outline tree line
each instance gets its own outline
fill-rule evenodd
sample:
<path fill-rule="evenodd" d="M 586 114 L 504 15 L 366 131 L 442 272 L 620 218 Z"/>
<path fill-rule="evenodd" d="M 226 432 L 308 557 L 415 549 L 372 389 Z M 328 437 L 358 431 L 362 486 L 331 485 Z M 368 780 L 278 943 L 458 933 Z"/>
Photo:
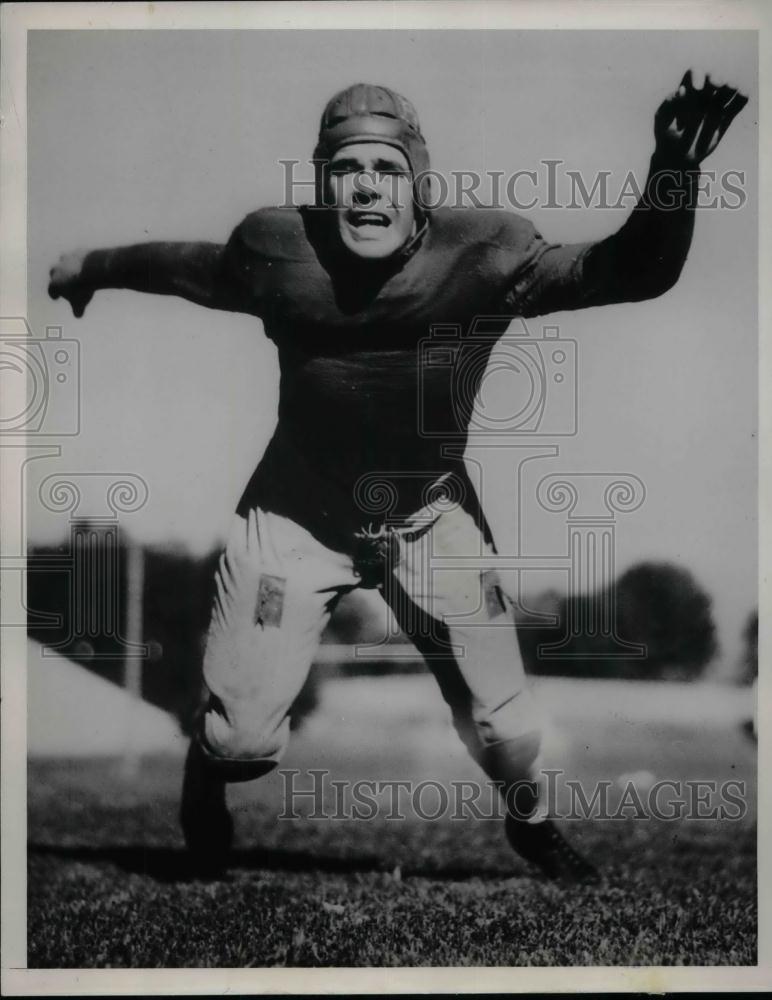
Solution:
<path fill-rule="evenodd" d="M 621 677 L 641 679 L 697 679 L 718 650 L 710 597 L 687 570 L 667 563 L 641 563 L 625 572 L 606 592 L 568 598 L 550 590 L 536 598 L 527 609 L 516 609 L 520 646 L 528 670 L 535 674 L 563 674 L 586 677 Z M 79 538 L 89 538 L 88 544 L 36 547 L 28 553 L 27 590 L 28 630 L 31 637 L 118 684 L 122 683 L 126 645 L 127 544 L 96 526 L 80 525 Z M 187 722 L 193 717 L 201 698 L 201 664 L 219 550 L 199 558 L 183 550 L 143 548 L 144 578 L 142 598 L 142 696 Z M 362 605 L 353 600 L 345 601 L 329 626 L 326 641 L 345 643 L 362 642 Z M 573 628 L 572 623 L 590 621 L 600 602 L 614 611 L 614 632 Z M 296 721 L 314 706 L 316 677 L 313 673 L 293 712 Z M 373 666 L 367 663 L 357 669 L 367 673 Z M 351 668 L 339 667 L 338 673 L 351 672 Z M 753 638 L 750 623 L 746 640 Z M 87 609 L 98 612 L 88 619 Z"/>

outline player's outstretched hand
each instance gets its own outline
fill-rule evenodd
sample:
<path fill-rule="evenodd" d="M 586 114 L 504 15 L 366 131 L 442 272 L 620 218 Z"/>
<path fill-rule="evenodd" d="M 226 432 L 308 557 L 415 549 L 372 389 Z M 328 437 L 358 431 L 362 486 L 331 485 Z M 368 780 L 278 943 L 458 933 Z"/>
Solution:
<path fill-rule="evenodd" d="M 84 314 L 85 310 L 93 295 L 93 289 L 88 287 L 83 275 L 83 265 L 86 252 L 75 251 L 61 255 L 59 260 L 49 273 L 48 293 L 52 299 L 64 298 L 70 303 L 74 317 L 79 318 Z"/>
<path fill-rule="evenodd" d="M 657 151 L 670 159 L 684 161 L 691 165 L 697 166 L 715 149 L 734 118 L 749 101 L 737 88 L 711 80 L 710 74 L 699 75 L 700 86 L 695 86 L 694 73 L 689 69 L 685 74 L 677 91 L 665 100 L 656 113 L 654 127 Z"/>

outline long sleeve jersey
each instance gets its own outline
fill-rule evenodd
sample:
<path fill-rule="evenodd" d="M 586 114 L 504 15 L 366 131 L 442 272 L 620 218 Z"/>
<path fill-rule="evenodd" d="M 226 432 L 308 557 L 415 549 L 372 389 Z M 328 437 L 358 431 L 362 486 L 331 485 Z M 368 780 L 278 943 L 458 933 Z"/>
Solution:
<path fill-rule="evenodd" d="M 503 210 L 442 208 L 431 213 L 416 236 L 386 264 L 360 261 L 334 246 L 325 209 L 267 208 L 250 214 L 235 230 L 222 256 L 223 277 L 243 310 L 261 318 L 267 335 L 277 344 L 281 378 L 278 423 L 275 435 L 241 499 L 241 511 L 257 504 L 291 517 L 337 544 L 353 529 L 373 520 L 372 492 L 381 481 L 391 498 L 388 515 L 408 514 L 419 507 L 427 484 L 452 471 L 462 475 L 462 456 L 475 395 L 491 349 L 515 318 L 655 297 L 671 287 L 680 274 L 692 236 L 695 175 L 678 170 L 661 179 L 664 166 L 653 160 L 645 195 L 620 230 L 602 241 L 565 245 L 548 243 L 527 219 Z M 658 201 L 651 196 L 656 177 Z"/>

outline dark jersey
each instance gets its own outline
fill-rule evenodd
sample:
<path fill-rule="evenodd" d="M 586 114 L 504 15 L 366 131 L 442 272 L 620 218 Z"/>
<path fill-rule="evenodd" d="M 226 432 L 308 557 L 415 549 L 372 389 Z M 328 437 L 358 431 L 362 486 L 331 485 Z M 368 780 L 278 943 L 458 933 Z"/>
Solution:
<path fill-rule="evenodd" d="M 528 220 L 509 212 L 438 209 L 403 251 L 383 265 L 354 259 L 330 244 L 324 209 L 262 209 L 248 216 L 235 230 L 224 253 L 225 276 L 243 310 L 260 317 L 279 354 L 281 378 L 278 425 L 273 440 L 242 498 L 241 509 L 258 504 L 291 517 L 330 539 L 368 522 L 414 511 L 421 506 L 426 486 L 447 472 L 463 475 L 461 460 L 474 399 L 491 347 L 515 318 L 648 296 L 649 259 L 659 248 L 647 230 L 669 229 L 656 271 L 665 270 L 668 286 L 680 270 L 688 241 L 672 263 L 673 234 L 684 228 L 684 212 L 656 213 L 656 221 L 632 218 L 633 230 L 601 242 L 561 246 L 547 243 Z"/>

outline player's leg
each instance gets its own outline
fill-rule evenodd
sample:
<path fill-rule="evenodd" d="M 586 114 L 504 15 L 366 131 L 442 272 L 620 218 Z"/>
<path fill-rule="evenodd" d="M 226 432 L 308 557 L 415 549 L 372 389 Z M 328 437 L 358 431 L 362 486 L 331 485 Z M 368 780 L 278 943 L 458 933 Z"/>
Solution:
<path fill-rule="evenodd" d="M 232 824 L 226 808 L 225 787 L 228 782 L 254 779 L 275 768 L 289 740 L 289 710 L 305 681 L 320 638 L 339 594 L 357 584 L 349 559 L 322 546 L 305 529 L 278 515 L 252 510 L 245 519 L 237 515 L 216 575 L 216 594 L 207 638 L 203 671 L 210 698 L 199 719 L 187 758 L 180 818 L 188 847 L 201 869 L 221 867 L 232 837 Z"/>
<path fill-rule="evenodd" d="M 510 784 L 530 782 L 540 746 L 541 726 L 524 670 L 511 613 L 494 572 L 479 568 L 479 561 L 488 550 L 472 518 L 461 509 L 441 514 L 429 532 L 401 545 L 400 559 L 385 590 L 386 599 L 403 629 L 425 657 L 452 712 L 453 724 L 471 755 L 492 779 Z M 520 813 L 530 814 L 527 790 L 521 796 Z M 477 560 L 477 566 L 465 567 L 465 558 Z"/>
<path fill-rule="evenodd" d="M 507 807 L 507 834 L 515 850 L 553 877 L 591 879 L 595 871 L 569 847 L 551 821 L 545 820 L 538 808 L 537 766 L 540 743 L 539 713 L 529 688 L 517 639 L 512 607 L 505 597 L 495 571 L 479 567 L 479 559 L 490 552 L 474 519 L 459 506 L 440 514 L 430 531 L 401 545 L 400 561 L 394 568 L 386 596 L 395 616 L 426 658 L 453 713 L 454 724 L 469 752 L 492 780 L 501 783 Z M 465 565 L 474 558 L 478 565 Z"/>

